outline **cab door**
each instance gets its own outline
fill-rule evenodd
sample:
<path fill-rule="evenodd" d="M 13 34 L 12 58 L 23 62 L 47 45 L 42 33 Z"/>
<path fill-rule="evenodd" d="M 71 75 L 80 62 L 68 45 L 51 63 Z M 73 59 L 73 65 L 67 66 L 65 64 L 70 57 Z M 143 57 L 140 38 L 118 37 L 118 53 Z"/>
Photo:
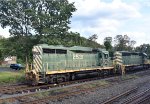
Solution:
<path fill-rule="evenodd" d="M 109 55 L 108 51 L 104 51 L 106 52 L 102 52 L 102 53 L 101 66 L 104 67 L 105 66 L 109 66 Z"/>
<path fill-rule="evenodd" d="M 96 55 L 97 65 L 98 66 L 102 66 L 102 59 L 103 57 L 101 52 L 100 52 Z"/>

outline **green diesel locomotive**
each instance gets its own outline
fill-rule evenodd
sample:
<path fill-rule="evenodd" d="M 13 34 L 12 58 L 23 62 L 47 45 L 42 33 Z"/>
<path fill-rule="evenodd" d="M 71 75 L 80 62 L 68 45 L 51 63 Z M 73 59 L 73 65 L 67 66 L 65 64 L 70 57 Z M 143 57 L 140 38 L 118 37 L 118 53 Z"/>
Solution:
<path fill-rule="evenodd" d="M 35 85 L 39 83 L 58 83 L 60 82 L 73 80 L 77 77 L 81 75 L 93 74 L 93 73 L 97 75 L 97 76 L 101 76 L 106 75 L 111 73 L 115 73 L 119 72 L 124 73 L 126 69 L 128 69 L 139 66 L 146 67 L 148 67 L 148 64 L 144 64 L 147 58 L 146 54 L 142 53 L 119 52 L 115 52 L 114 55 L 113 59 L 109 57 L 109 52 L 104 49 L 96 48 L 96 49 L 88 47 L 72 46 L 74 47 L 65 47 L 60 45 L 56 46 L 44 44 L 40 44 L 33 47 L 33 63 L 31 68 L 27 67 L 26 68 L 26 78 L 30 84 Z M 123 67 L 123 66 L 127 68 L 123 68 Z"/>

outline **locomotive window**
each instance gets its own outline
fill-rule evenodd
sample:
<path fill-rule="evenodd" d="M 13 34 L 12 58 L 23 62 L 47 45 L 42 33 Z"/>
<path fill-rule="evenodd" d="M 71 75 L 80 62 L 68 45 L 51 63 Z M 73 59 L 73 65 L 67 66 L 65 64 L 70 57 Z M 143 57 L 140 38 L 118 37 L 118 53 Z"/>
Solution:
<path fill-rule="evenodd" d="M 139 53 L 139 56 L 143 56 L 143 53 Z"/>
<path fill-rule="evenodd" d="M 99 58 L 102 58 L 102 54 L 100 52 L 99 54 Z"/>
<path fill-rule="evenodd" d="M 122 52 L 122 56 L 131 56 L 131 53 L 126 52 Z"/>
<path fill-rule="evenodd" d="M 98 49 L 93 49 L 92 52 L 95 53 L 99 52 Z"/>
<path fill-rule="evenodd" d="M 92 53 L 92 51 L 85 51 L 84 51 L 77 50 L 73 52 L 77 53 Z"/>
<path fill-rule="evenodd" d="M 51 49 L 43 48 L 43 53 L 54 54 L 55 53 L 55 49 Z"/>
<path fill-rule="evenodd" d="M 108 58 L 108 54 L 104 54 L 105 59 L 107 59 Z"/>
<path fill-rule="evenodd" d="M 56 50 L 56 54 L 67 54 L 67 50 L 57 49 Z"/>

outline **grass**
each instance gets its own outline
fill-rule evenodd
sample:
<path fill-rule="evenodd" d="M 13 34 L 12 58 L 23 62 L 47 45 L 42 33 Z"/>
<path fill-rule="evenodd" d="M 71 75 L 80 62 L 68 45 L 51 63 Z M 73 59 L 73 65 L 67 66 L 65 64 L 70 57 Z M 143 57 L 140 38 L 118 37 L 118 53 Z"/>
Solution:
<path fill-rule="evenodd" d="M 3 71 L 5 72 L 0 72 L 0 84 L 7 84 L 20 83 L 24 81 L 25 81 L 24 74 L 24 72 L 23 71 L 11 72 Z"/>

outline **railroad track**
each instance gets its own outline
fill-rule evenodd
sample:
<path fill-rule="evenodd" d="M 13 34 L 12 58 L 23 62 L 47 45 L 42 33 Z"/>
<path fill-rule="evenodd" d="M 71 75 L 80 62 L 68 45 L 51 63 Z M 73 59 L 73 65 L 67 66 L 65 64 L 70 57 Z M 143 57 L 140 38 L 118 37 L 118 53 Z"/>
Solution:
<path fill-rule="evenodd" d="M 12 85 L 6 86 L 4 86 L 0 87 L 0 93 L 1 95 L 5 94 L 9 95 L 22 94 L 33 92 L 41 91 L 42 90 L 46 90 L 56 87 L 60 87 L 69 85 L 73 84 L 77 84 L 85 82 L 90 82 L 90 81 L 102 79 L 102 77 L 95 77 L 97 78 L 93 77 L 95 78 L 90 78 L 86 79 L 76 80 L 67 82 L 63 82 L 58 84 L 50 84 L 35 86 L 30 86 L 22 84 L 16 85 L 14 85 L 10 86 Z M 112 77 L 111 75 L 110 77 Z"/>
<path fill-rule="evenodd" d="M 30 98 L 37 95 L 37 93 L 32 93 L 25 95 L 16 96 L 7 98 L 0 99 L 0 103 L 9 102 L 19 102 L 19 104 L 39 104 L 40 102 L 44 103 L 44 102 L 46 103 L 51 100 L 55 100 L 64 98 L 70 96 L 76 95 L 78 94 L 82 94 L 90 91 L 95 90 L 101 86 L 102 86 L 104 85 L 100 85 L 98 86 L 97 86 L 89 88 L 81 88 L 81 86 L 72 86 L 71 89 L 66 88 L 66 90 L 59 93 L 54 94 L 50 95 L 47 96 L 43 98 L 39 98 L 38 100 L 38 98 L 33 100 L 33 99 L 31 100 Z M 44 92 L 46 92 L 45 90 Z"/>
<path fill-rule="evenodd" d="M 22 102 L 21 104 L 40 104 L 41 102 L 45 104 L 46 104 L 50 101 L 58 100 L 59 98 L 59 100 L 65 98 L 76 95 L 76 96 L 80 94 L 87 93 L 91 91 L 93 91 L 97 89 L 98 89 L 98 87 L 94 87 L 92 88 L 88 88 L 82 89 L 78 88 L 80 89 L 76 88 L 77 89 L 79 90 L 71 91 L 71 90 L 67 92 L 55 95 L 56 96 L 50 96 L 39 99 L 26 102 Z"/>
<path fill-rule="evenodd" d="M 36 86 L 32 87 L 34 86 L 28 86 L 24 84 L 15 85 L 1 86 L 0 89 L 0 95 L 7 94 L 11 95 L 15 94 L 19 94 L 33 92 L 40 90 L 44 90 L 49 89 L 55 87 L 62 86 L 71 85 L 69 84 L 79 83 L 91 81 L 96 80 L 107 78 L 114 77 L 113 75 L 109 75 L 109 76 L 100 77 L 96 77 L 87 79 L 77 80 L 73 81 L 65 82 L 58 84 L 44 85 Z M 114 76 L 118 76 L 120 75 L 116 75 Z"/>
<path fill-rule="evenodd" d="M 72 81 L 68 82 L 64 82 L 59 84 L 57 84 L 43 85 L 31 87 L 30 85 L 30 87 L 26 85 L 22 85 L 16 86 L 18 85 L 8 86 L 4 86 L 0 87 L 0 92 L 1 96 L 3 94 L 9 94 L 13 95 L 13 94 L 15 95 L 16 94 L 18 95 L 19 93 L 19 96 L 10 97 L 6 98 L 2 98 L 0 99 L 0 103 L 4 101 L 11 101 L 17 99 L 19 100 L 23 98 L 24 99 L 26 99 L 27 96 L 33 95 L 37 93 L 42 90 L 47 91 L 52 88 L 57 87 L 65 86 L 67 85 L 76 84 L 76 83 L 78 84 L 84 82 L 89 82 L 95 80 L 104 79 L 105 77 L 104 78 L 100 77 L 96 77 L 96 78 L 85 79 Z M 118 81 L 116 80 L 111 80 L 111 77 L 113 76 L 109 76 L 110 79 L 109 79 L 105 81 L 113 82 L 113 83 Z M 73 93 L 75 93 L 74 91 Z M 108 76 L 107 77 L 108 79 Z"/>
<path fill-rule="evenodd" d="M 17 90 L 27 88 L 28 86 L 24 84 L 18 84 L 14 85 L 2 86 L 0 88 L 0 94 L 12 94 L 12 92 Z"/>
<path fill-rule="evenodd" d="M 0 93 L 1 97 L 3 95 L 13 95 L 18 94 L 16 95 L 21 94 L 19 95 L 23 94 L 27 94 L 29 93 L 38 92 L 44 90 L 48 90 L 52 88 L 60 87 L 74 84 L 78 84 L 80 83 L 94 81 L 95 79 L 95 81 L 100 79 L 104 79 L 107 78 L 105 81 L 112 83 L 113 81 L 113 83 L 117 82 L 118 84 L 118 76 L 116 76 L 115 80 L 114 78 L 112 79 L 111 77 L 115 77 L 111 75 L 108 77 L 109 76 L 105 77 L 97 77 L 85 79 L 77 80 L 66 82 L 61 83 L 57 84 L 42 85 L 36 86 L 29 86 L 22 84 L 17 85 L 1 86 L 0 89 Z M 121 82 L 124 82 L 122 79 Z"/>
<path fill-rule="evenodd" d="M 15 93 L 15 94 L 19 92 L 22 94 L 19 94 L 19 96 L 10 97 L 6 98 L 0 99 L 0 103 L 3 102 L 13 102 L 17 100 L 17 101 L 21 101 L 20 102 L 25 104 L 26 103 L 32 103 L 30 104 L 34 103 L 35 104 L 37 102 L 43 101 L 43 102 L 48 100 L 45 99 L 49 99 L 50 100 L 62 98 L 66 96 L 71 96 L 73 95 L 82 93 L 88 91 L 92 91 L 90 90 L 98 88 L 98 86 L 95 88 L 81 90 L 70 92 L 70 91 L 64 94 L 59 95 L 58 93 L 56 97 L 56 95 L 54 96 L 49 96 L 45 98 L 33 100 L 34 101 L 27 100 L 28 96 L 33 96 L 35 95 L 44 89 L 44 93 L 45 92 L 50 90 L 48 89 L 57 88 L 55 87 L 60 88 L 60 86 L 63 86 L 72 85 L 76 87 L 75 83 L 76 84 L 79 84 L 85 82 L 89 82 L 95 80 L 95 81 L 103 78 L 100 77 L 99 78 L 95 78 L 85 79 L 72 81 L 68 82 L 64 82 L 59 84 L 43 85 L 39 86 L 29 87 L 28 88 L 24 87 L 19 89 L 15 88 L 17 89 L 11 91 L 11 93 Z M 109 85 L 112 85 L 116 83 L 114 82 L 118 83 L 118 81 L 115 77 L 115 80 L 114 78 L 112 79 L 111 77 L 107 79 L 104 81 L 112 82 L 112 84 L 109 83 Z M 24 92 L 27 92 L 27 94 L 24 94 Z M 24 102 L 26 101 L 31 101 L 29 102 Z"/>
<path fill-rule="evenodd" d="M 149 102 L 148 102 L 150 99 L 150 88 L 148 89 L 147 89 L 137 94 L 136 95 L 129 98 L 125 100 L 122 104 L 149 104 Z"/>
<path fill-rule="evenodd" d="M 113 104 L 113 102 L 114 102 L 121 98 L 134 92 L 137 91 L 138 88 L 136 87 L 134 88 L 133 88 L 122 93 L 116 96 L 112 97 L 112 98 L 107 100 L 107 101 L 102 102 L 99 104 Z"/>
<path fill-rule="evenodd" d="M 150 98 L 150 88 L 148 89 L 147 89 L 139 93 L 134 96 L 131 97 L 127 99 L 122 103 L 120 104 L 149 104 Z M 112 104 L 116 102 L 120 99 L 128 95 L 133 93 L 133 92 L 137 91 L 138 88 L 136 86 L 135 88 L 131 89 L 120 94 L 111 98 L 112 99 L 109 99 L 106 101 L 99 103 L 102 104 Z"/>

